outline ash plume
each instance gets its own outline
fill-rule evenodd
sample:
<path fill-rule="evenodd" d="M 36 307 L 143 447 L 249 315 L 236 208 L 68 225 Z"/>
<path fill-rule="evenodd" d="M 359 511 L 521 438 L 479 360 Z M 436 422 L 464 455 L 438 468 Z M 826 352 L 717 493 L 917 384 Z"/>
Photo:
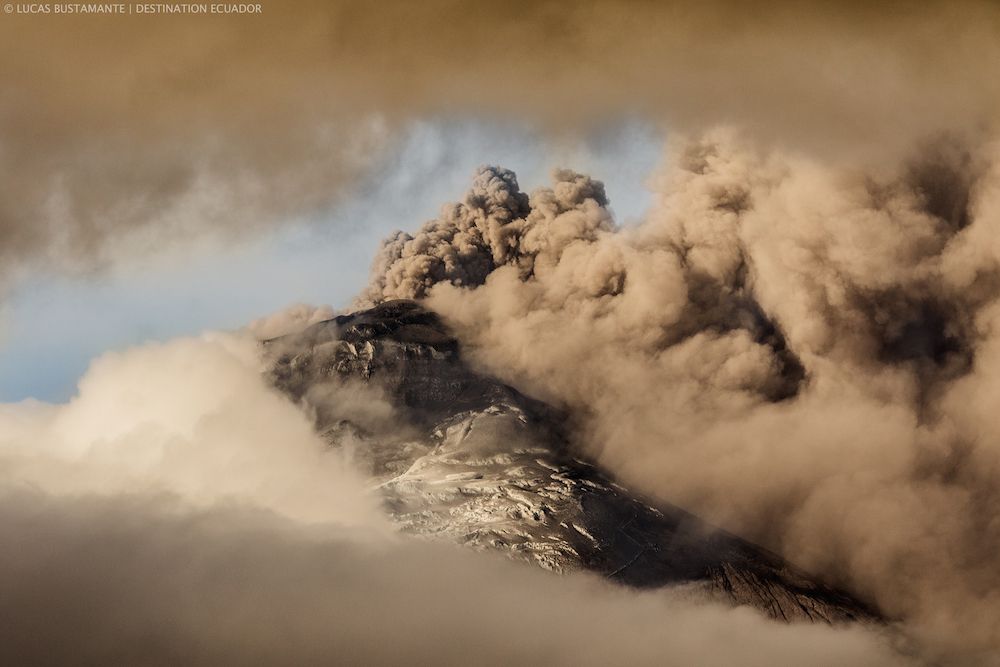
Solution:
<path fill-rule="evenodd" d="M 617 477 L 772 549 L 899 620 L 930 661 L 993 665 L 1000 650 L 1000 445 L 995 434 L 1000 360 L 1000 151 L 996 142 L 1000 87 L 1000 9 L 990 1 L 899 3 L 778 2 L 765 12 L 747 3 L 409 1 L 266 3 L 263 16 L 221 21 L 192 17 L 3 16 L 0 31 L 0 287 L 24 270 L 78 271 L 201 239 L 239 239 L 323 210 L 377 171 L 399 129 L 423 117 L 498 117 L 573 136 L 627 116 L 662 125 L 674 140 L 654 185 L 658 201 L 640 225 L 620 228 L 599 180 L 567 170 L 555 172 L 553 186 L 524 194 L 513 172 L 494 166 L 477 173 L 470 193 L 414 234 L 399 233 L 382 246 L 362 302 L 415 297 L 445 318 L 479 366 L 574 415 L 575 441 Z M 484 662 L 456 637 L 478 639 L 499 662 L 562 658 L 567 662 L 884 664 L 898 658 L 863 628 L 775 627 L 749 612 L 681 605 L 572 578 L 558 582 L 392 541 L 361 477 L 313 432 L 311 419 L 263 383 L 255 340 L 207 337 L 110 354 L 95 363 L 68 405 L 0 405 L 0 564 L 0 648 L 12 661 L 219 662 L 220 656 L 282 663 L 339 657 L 357 662 Z M 391 406 L 353 389 L 324 399 L 327 409 L 394 428 Z M 267 339 L 330 314 L 301 306 L 253 325 Z"/>
<path fill-rule="evenodd" d="M 897 164 L 862 170 L 788 151 L 762 151 L 725 128 L 674 144 L 655 182 L 659 199 L 638 227 L 616 227 L 601 183 L 570 171 L 554 172 L 554 185 L 523 194 L 510 170 L 481 168 L 468 195 L 416 232 L 387 239 L 374 265 L 372 282 L 362 299 L 419 298 L 445 317 L 485 368 L 535 395 L 571 408 L 583 447 L 623 478 L 660 497 L 706 515 L 871 600 L 892 617 L 901 618 L 932 655 L 981 663 L 1000 648 L 1000 570 L 994 557 L 1000 547 L 995 511 L 1000 477 L 989 405 L 999 386 L 993 375 L 1000 343 L 1000 250 L 996 244 L 1000 212 L 1000 158 L 993 143 L 970 148 L 943 138 Z"/>
<path fill-rule="evenodd" d="M 920 138 L 942 130 L 977 136 L 994 128 L 1000 95 L 1000 11 L 987 1 L 900 3 L 770 2 L 766 13 L 742 2 L 685 3 L 606 0 L 581 4 L 559 2 L 457 3 L 450 0 L 309 2 L 263 4 L 261 15 L 247 17 L 10 15 L 0 22 L 0 76 L 5 94 L 0 106 L 0 278 L 40 265 L 75 272 L 172 245 L 207 238 L 229 241 L 324 209 L 376 171 L 399 127 L 432 115 L 512 118 L 560 134 L 573 134 L 628 115 L 690 132 L 720 123 L 739 123 L 760 142 L 803 147 L 848 159 L 897 157 Z"/>

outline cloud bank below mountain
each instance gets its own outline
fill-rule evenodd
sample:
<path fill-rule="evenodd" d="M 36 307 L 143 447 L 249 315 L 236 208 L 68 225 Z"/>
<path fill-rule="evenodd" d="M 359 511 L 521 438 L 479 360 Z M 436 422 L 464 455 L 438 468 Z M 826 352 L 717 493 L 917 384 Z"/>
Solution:
<path fill-rule="evenodd" d="M 860 627 L 790 626 L 774 623 L 749 610 L 701 604 L 677 591 L 633 592 L 585 575 L 559 576 L 483 554 L 403 538 L 390 531 L 365 478 L 313 432 L 310 417 L 265 383 L 255 342 L 248 337 L 210 334 L 112 353 L 95 361 L 74 399 L 65 405 L 7 404 L 0 411 L 0 521 L 6 537 L 0 551 L 0 656 L 9 663 L 115 662 L 153 664 L 350 662 L 373 664 L 411 662 L 505 664 L 543 661 L 554 664 L 733 664 L 906 665 L 885 636 Z M 362 407 L 370 413 L 380 400 L 357 389 L 328 396 L 327 407 L 352 414 Z M 383 423 L 392 423 L 391 411 L 377 415 Z"/>

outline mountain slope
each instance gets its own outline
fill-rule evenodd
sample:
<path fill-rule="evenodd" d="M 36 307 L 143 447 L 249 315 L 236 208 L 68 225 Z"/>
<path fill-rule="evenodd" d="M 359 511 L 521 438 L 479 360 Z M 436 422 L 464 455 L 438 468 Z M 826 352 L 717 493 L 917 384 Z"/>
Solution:
<path fill-rule="evenodd" d="M 482 549 L 496 549 L 555 571 L 589 570 L 630 586 L 651 587 L 678 584 L 757 608 L 777 619 L 829 621 L 872 620 L 876 615 L 856 600 L 817 583 L 774 554 L 709 525 L 675 506 L 650 504 L 616 483 L 610 476 L 575 454 L 563 431 L 560 412 L 464 365 L 457 342 L 435 314 L 410 301 L 391 301 L 364 311 L 319 323 L 300 333 L 266 342 L 273 358 L 272 380 L 295 400 L 304 400 L 316 408 L 317 428 L 334 446 L 348 438 L 367 461 L 392 517 L 409 533 L 448 539 Z M 318 401 L 323 386 L 348 386 L 355 381 L 380 389 L 406 421 L 405 439 L 371 434 Z"/>

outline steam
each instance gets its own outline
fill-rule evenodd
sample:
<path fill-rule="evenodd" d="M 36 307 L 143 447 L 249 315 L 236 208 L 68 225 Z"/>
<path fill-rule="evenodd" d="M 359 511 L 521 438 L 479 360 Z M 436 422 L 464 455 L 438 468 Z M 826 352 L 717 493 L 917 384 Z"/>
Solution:
<path fill-rule="evenodd" d="M 302 330 L 310 325 L 333 318 L 335 314 L 333 309 L 328 305 L 318 306 L 299 303 L 286 307 L 280 311 L 253 321 L 247 327 L 248 332 L 261 341 L 271 339 Z"/>
<path fill-rule="evenodd" d="M 856 628 L 778 625 L 746 609 L 697 606 L 672 593 L 630 593 L 589 577 L 555 575 L 438 545 L 364 541 L 336 526 L 319 533 L 256 512 L 225 509 L 196 512 L 147 498 L 73 499 L 5 492 L 0 515 L 7 537 L 0 548 L 0 656 L 10 663 L 276 664 L 345 662 L 374 665 L 411 663 L 505 665 L 543 660 L 554 665 L 597 665 L 620 662 L 641 665 L 733 664 L 904 665 L 877 636 Z"/>
<path fill-rule="evenodd" d="M 207 334 L 202 337 L 182 339 L 109 353 L 95 361 L 80 382 L 78 395 L 62 406 L 31 402 L 0 405 L 0 470 L 3 480 L 58 494 L 92 494 L 113 497 L 152 493 L 178 496 L 197 508 L 221 504 L 255 506 L 301 522 L 335 522 L 346 525 L 381 526 L 381 511 L 346 459 L 326 449 L 306 415 L 265 384 L 256 342 L 252 338 L 227 334 Z"/>
<path fill-rule="evenodd" d="M 681 590 L 637 594 L 585 575 L 558 576 L 482 554 L 405 539 L 390 532 L 367 486 L 340 449 L 331 449 L 313 432 L 310 418 L 264 382 L 258 345 L 248 335 L 206 334 L 107 354 L 94 362 L 70 403 L 55 406 L 33 402 L 3 405 L 0 414 L 0 598 L 0 659 L 11 664 L 81 663 L 150 664 L 282 664 L 307 662 L 489 664 L 543 661 L 557 665 L 638 664 L 742 664 L 908 665 L 886 638 L 868 629 L 779 625 L 752 611 L 696 603 Z M 323 397 L 325 409 L 339 410 L 356 423 L 394 423 L 392 411 L 360 387 Z"/>
<path fill-rule="evenodd" d="M 996 242 L 1000 220 L 1000 155 L 991 143 L 973 149 L 942 139 L 897 165 L 860 171 L 784 150 L 760 151 L 730 130 L 716 130 L 698 139 L 675 143 L 655 183 L 660 199 L 638 227 L 616 228 L 601 183 L 569 171 L 554 172 L 554 186 L 523 194 L 510 171 L 483 167 L 466 197 L 412 235 L 402 233 L 385 241 L 364 299 L 421 298 L 450 321 L 482 365 L 520 388 L 572 409 L 581 445 L 629 482 L 770 546 L 799 564 L 876 602 L 889 616 L 903 618 L 932 654 L 984 658 L 1000 648 L 1000 572 L 995 555 L 1000 549 L 995 510 L 1000 480 L 991 406 L 1000 386 L 992 376 L 1000 346 L 1000 254 Z"/>

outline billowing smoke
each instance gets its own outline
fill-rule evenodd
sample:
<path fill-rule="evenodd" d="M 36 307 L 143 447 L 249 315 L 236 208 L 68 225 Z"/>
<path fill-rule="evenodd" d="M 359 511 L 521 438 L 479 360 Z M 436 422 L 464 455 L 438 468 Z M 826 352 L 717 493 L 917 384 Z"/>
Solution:
<path fill-rule="evenodd" d="M 108 354 L 95 362 L 68 405 L 21 403 L 0 409 L 0 611 L 0 660 L 7 664 L 247 664 L 332 663 L 367 664 L 520 664 L 592 665 L 620 663 L 651 665 L 728 664 L 907 665 L 888 638 L 862 627 L 790 626 L 774 623 L 752 611 L 698 603 L 683 591 L 633 592 L 585 575 L 558 576 L 491 556 L 403 538 L 389 531 L 363 477 L 313 432 L 310 418 L 265 382 L 255 342 L 241 336 L 210 334 Z M 327 396 L 324 404 L 365 425 L 360 406 L 384 425 L 394 421 L 389 407 L 355 386 L 350 394 Z"/>
<path fill-rule="evenodd" d="M 523 194 L 510 171 L 485 169 L 468 196 L 414 236 L 398 235 L 382 249 L 366 299 L 421 297 L 450 321 L 479 362 L 527 392 L 571 409 L 580 445 L 630 482 L 769 546 L 901 619 L 932 656 L 988 663 L 1000 649 L 1000 524 L 996 517 L 1000 472 L 993 411 L 1000 389 L 990 372 L 1000 361 L 1000 155 L 993 143 L 1000 100 L 1000 13 L 992 2 L 776 3 L 765 13 L 747 3 L 529 2 L 268 2 L 259 17 L 4 16 L 0 29 L 0 288 L 19 267 L 78 268 L 204 237 L 236 238 L 319 211 L 376 169 L 396 128 L 413 119 L 434 115 L 505 117 L 570 134 L 631 115 L 694 135 L 721 122 L 742 128 L 676 144 L 656 185 L 661 198 L 641 226 L 618 228 L 599 181 L 561 170 L 553 187 Z M 111 354 L 96 363 L 69 404 L 0 406 L 1 503 L 0 646 L 21 664 L 36 656 L 62 662 L 316 661 L 337 650 L 344 661 L 641 663 L 888 664 L 879 640 L 859 630 L 776 627 L 747 612 L 688 606 L 660 593 L 637 596 L 573 577 L 560 580 L 387 539 L 379 511 L 342 452 L 328 451 L 301 411 L 264 385 L 254 340 L 212 336 Z M 324 403 L 392 426 L 391 407 L 353 389 Z M 327 313 L 301 308 L 256 324 L 262 338 L 311 322 Z"/>
<path fill-rule="evenodd" d="M 0 28 L 0 248 L 0 278 L 38 261 L 59 269 L 82 267 L 205 237 L 239 238 L 326 208 L 378 166 L 396 127 L 426 115 L 503 117 L 570 134 L 625 115 L 694 130 L 718 122 L 740 122 L 759 139 L 846 155 L 895 156 L 919 137 L 944 129 L 974 135 L 995 124 L 1000 95 L 1000 15 L 994 2 L 969 0 L 911 3 L 770 2 L 766 12 L 746 2 L 646 2 L 642 1 L 459 3 L 448 0 L 407 1 L 311 0 L 295 3 L 263 2 L 260 16 L 6 14 Z"/>
<path fill-rule="evenodd" d="M 601 183 L 571 171 L 556 171 L 553 186 L 523 194 L 512 171 L 490 167 L 480 170 L 468 195 L 412 235 L 401 233 L 385 241 L 364 299 L 421 298 L 453 324 L 481 365 L 526 391 L 571 409 L 581 445 L 626 480 L 780 551 L 793 561 L 872 600 L 891 617 L 902 618 L 933 654 L 984 660 L 1000 649 L 1000 524 L 996 521 L 1000 475 L 992 408 L 1000 386 L 993 376 L 1000 350 L 1000 158 L 991 144 L 969 150 L 947 138 L 914 150 L 914 158 L 889 167 L 851 169 L 786 151 L 761 152 L 727 129 L 675 143 L 655 181 L 659 199 L 645 221 L 635 227 L 616 227 Z"/>

